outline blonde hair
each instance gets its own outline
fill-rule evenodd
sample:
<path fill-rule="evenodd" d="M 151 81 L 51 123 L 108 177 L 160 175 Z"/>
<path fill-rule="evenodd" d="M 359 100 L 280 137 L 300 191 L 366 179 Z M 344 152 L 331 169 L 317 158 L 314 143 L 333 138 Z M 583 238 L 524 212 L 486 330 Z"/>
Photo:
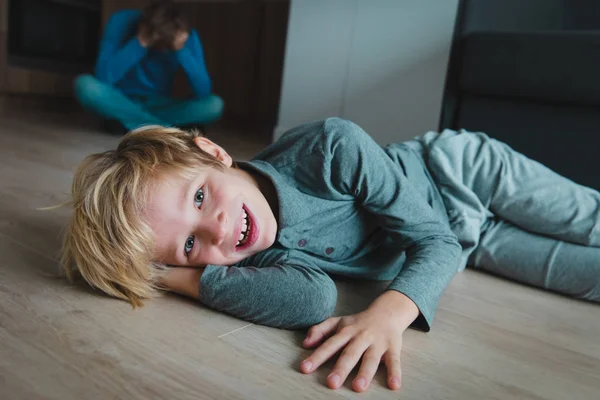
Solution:
<path fill-rule="evenodd" d="M 142 305 L 142 299 L 154 296 L 160 288 L 159 280 L 164 273 L 164 266 L 153 261 L 154 247 L 152 231 L 143 219 L 145 202 L 152 189 L 152 182 L 163 172 L 177 172 L 190 180 L 199 167 L 205 166 L 223 169 L 223 164 L 216 158 L 197 147 L 193 139 L 201 135 L 195 131 L 188 132 L 175 128 L 167 128 L 159 126 L 147 126 L 133 131 L 124 136 L 116 149 L 90 155 L 78 167 L 72 182 L 72 201 L 73 213 L 64 236 L 61 258 L 61 263 L 70 281 L 78 274 L 90 285 L 112 296 L 129 301 L 134 307 Z"/>

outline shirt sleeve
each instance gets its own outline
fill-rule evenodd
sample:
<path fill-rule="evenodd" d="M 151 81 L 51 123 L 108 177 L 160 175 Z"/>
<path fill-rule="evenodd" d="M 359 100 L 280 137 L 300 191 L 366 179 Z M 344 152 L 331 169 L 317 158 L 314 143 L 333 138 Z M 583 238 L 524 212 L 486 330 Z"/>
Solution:
<path fill-rule="evenodd" d="M 210 265 L 205 268 L 200 281 L 200 301 L 207 306 L 245 320 L 256 323 L 280 328 L 293 329 L 310 326 L 321 322 L 333 313 L 337 298 L 336 286 L 329 276 L 308 260 L 291 256 L 289 251 L 270 249 L 243 261 L 239 266 L 222 266 Z"/>
<path fill-rule="evenodd" d="M 129 10 L 125 10 L 114 14 L 109 20 L 106 26 L 100 45 L 100 49 L 95 70 L 96 76 L 99 80 L 108 84 L 113 85 L 120 81 L 130 69 L 139 63 L 143 57 L 147 54 L 147 50 L 140 44 L 135 33 L 137 29 L 137 22 L 139 18 L 139 12 Z"/>
<path fill-rule="evenodd" d="M 332 189 L 344 196 L 351 196 L 378 219 L 380 225 L 394 236 L 399 246 L 405 249 L 406 259 L 404 266 L 389 286 L 387 290 L 396 290 L 411 298 L 420 310 L 420 315 L 413 325 L 429 331 L 438 300 L 458 269 L 461 248 L 456 237 L 452 232 L 446 222 L 440 219 L 422 196 L 411 185 L 398 166 L 389 158 L 378 144 L 355 123 L 335 118 L 322 122 L 322 148 L 325 158 L 329 160 L 324 167 L 325 180 L 330 182 Z"/>
<path fill-rule="evenodd" d="M 211 92 L 211 82 L 205 63 L 204 52 L 200 40 L 196 31 L 192 29 L 190 32 L 189 37 L 183 48 L 176 53 L 180 64 L 186 73 L 186 74 L 196 96 L 201 97 L 208 96 Z"/>

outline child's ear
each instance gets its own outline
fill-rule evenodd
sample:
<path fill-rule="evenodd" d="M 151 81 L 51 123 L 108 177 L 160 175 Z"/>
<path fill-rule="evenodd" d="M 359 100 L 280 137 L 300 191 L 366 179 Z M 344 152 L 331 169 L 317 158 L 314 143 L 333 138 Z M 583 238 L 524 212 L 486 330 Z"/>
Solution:
<path fill-rule="evenodd" d="M 204 137 L 195 137 L 193 140 L 197 147 L 198 147 L 205 152 L 212 155 L 228 167 L 231 167 L 233 162 L 232 157 L 221 147 L 215 143 L 208 139 Z"/>

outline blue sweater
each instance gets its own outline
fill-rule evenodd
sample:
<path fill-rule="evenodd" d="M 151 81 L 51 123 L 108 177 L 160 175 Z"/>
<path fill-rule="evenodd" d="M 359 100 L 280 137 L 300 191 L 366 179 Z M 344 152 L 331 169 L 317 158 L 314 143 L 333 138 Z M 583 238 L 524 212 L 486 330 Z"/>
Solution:
<path fill-rule="evenodd" d="M 96 76 L 101 81 L 119 88 L 126 94 L 148 96 L 153 95 L 170 96 L 175 75 L 179 67 L 183 68 L 196 96 L 201 97 L 209 95 L 211 91 L 211 84 L 205 64 L 203 50 L 197 32 L 192 29 L 184 47 L 178 51 L 158 51 L 141 46 L 136 35 L 139 20 L 142 12 L 135 10 L 122 10 L 112 15 L 107 24 L 100 46 L 100 50 L 95 70 Z"/>

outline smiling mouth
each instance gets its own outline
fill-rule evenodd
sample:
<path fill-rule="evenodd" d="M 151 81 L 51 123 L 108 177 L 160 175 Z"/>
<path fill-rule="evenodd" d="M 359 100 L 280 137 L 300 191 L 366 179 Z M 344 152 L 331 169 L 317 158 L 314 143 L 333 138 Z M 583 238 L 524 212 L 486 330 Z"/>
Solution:
<path fill-rule="evenodd" d="M 245 209 L 243 209 L 243 214 L 242 229 L 239 236 L 236 246 L 236 247 L 240 247 L 245 245 L 247 242 L 249 237 L 252 230 L 252 222 Z"/>

